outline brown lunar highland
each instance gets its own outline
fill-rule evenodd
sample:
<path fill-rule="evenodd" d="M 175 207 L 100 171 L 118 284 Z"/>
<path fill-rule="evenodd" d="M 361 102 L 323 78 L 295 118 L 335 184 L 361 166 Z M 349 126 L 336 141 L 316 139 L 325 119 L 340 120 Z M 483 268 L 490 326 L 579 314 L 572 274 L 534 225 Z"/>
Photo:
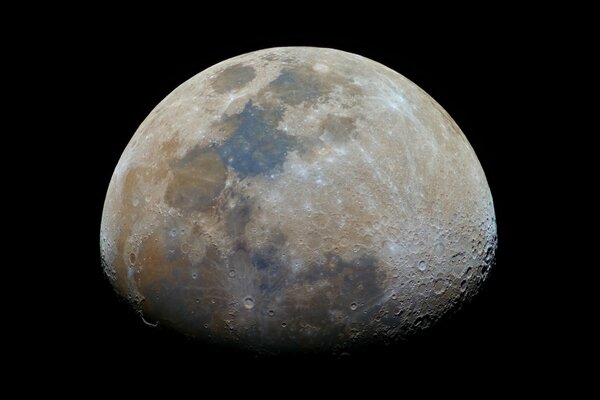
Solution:
<path fill-rule="evenodd" d="M 496 224 L 491 194 L 482 168 L 463 133 L 442 107 L 412 82 L 387 67 L 360 56 L 332 49 L 292 47 L 262 50 L 229 59 L 198 74 L 170 93 L 148 116 L 125 149 L 110 181 L 102 217 L 101 252 L 106 274 L 118 292 L 128 298 L 148 323 L 166 326 L 201 340 L 268 352 L 291 350 L 338 351 L 360 345 L 390 343 L 425 328 L 476 294 L 489 273 L 496 247 Z"/>

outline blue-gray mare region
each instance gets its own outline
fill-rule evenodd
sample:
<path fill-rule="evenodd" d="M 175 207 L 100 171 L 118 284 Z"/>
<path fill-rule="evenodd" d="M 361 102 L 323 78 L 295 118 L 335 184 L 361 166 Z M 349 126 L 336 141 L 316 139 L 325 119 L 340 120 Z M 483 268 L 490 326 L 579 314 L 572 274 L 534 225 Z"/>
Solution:
<path fill-rule="evenodd" d="M 238 127 L 224 143 L 215 149 L 225 164 L 233 169 L 241 179 L 262 174 L 267 175 L 281 167 L 290 151 L 296 143 L 296 139 L 276 127 L 281 118 L 281 112 L 276 111 L 269 118 L 266 112 L 252 103 L 248 100 L 242 112 L 231 117 L 238 120 Z"/>
<path fill-rule="evenodd" d="M 297 145 L 301 145 L 296 138 L 277 128 L 287 108 L 299 106 L 310 107 L 327 98 L 336 86 L 347 87 L 354 95 L 358 90 L 351 81 L 334 73 L 316 74 L 309 65 L 294 65 L 282 69 L 278 76 L 258 93 L 253 101 L 249 100 L 240 114 L 224 115 L 216 128 L 223 130 L 234 129 L 225 142 L 213 148 L 226 166 L 234 170 L 240 179 L 260 175 L 269 176 L 281 168 L 287 156 Z M 223 72 L 214 83 L 217 89 L 237 90 L 255 77 L 253 68 L 237 65 Z M 354 130 L 353 121 L 348 118 L 341 119 L 335 116 L 330 116 L 324 129 L 339 138 Z"/>
<path fill-rule="evenodd" d="M 165 200 L 170 206 L 189 211 L 204 211 L 215 205 L 225 186 L 228 168 L 236 173 L 240 180 L 260 175 L 271 176 L 281 169 L 290 151 L 297 149 L 303 157 L 310 153 L 310 149 L 320 140 L 299 139 L 278 128 L 288 107 L 312 107 L 330 96 L 336 86 L 343 87 L 355 96 L 359 92 L 356 85 L 334 73 L 314 74 L 310 66 L 297 65 L 283 68 L 277 77 L 259 91 L 253 100 L 248 100 L 241 112 L 231 115 L 223 115 L 221 120 L 212 127 L 222 132 L 227 139 L 222 143 L 213 145 L 207 148 L 197 146 L 189 150 L 185 156 L 171 164 L 173 174 L 166 191 Z M 340 142 L 357 136 L 354 118 L 331 114 L 324 117 L 318 133 L 327 141 Z M 212 87 L 219 93 L 239 90 L 255 78 L 255 70 L 251 67 L 238 64 L 227 69 L 216 77 Z"/>

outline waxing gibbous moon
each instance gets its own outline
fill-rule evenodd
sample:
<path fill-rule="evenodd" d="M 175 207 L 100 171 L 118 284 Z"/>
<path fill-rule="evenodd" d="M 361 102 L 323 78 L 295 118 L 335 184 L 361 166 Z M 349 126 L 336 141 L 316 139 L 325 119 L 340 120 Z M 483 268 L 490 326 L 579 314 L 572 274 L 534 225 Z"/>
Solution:
<path fill-rule="evenodd" d="M 209 343 L 230 344 L 258 352 L 299 351 L 339 351 L 357 346 L 395 342 L 426 328 L 479 292 L 493 262 L 497 239 L 492 196 L 479 161 L 461 130 L 437 102 L 402 75 L 372 60 L 342 51 L 321 48 L 289 47 L 261 50 L 226 60 L 189 79 L 165 98 L 142 123 L 121 156 L 107 191 L 101 226 L 101 254 L 105 272 L 118 293 L 128 298 L 147 323 L 162 325 Z"/>

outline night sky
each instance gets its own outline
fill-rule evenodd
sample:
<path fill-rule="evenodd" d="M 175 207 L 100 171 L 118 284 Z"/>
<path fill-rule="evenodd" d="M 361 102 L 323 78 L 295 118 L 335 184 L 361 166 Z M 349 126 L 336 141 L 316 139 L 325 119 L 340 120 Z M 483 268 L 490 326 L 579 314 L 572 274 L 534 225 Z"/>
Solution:
<path fill-rule="evenodd" d="M 539 136 L 526 114 L 537 87 L 531 78 L 536 71 L 525 59 L 530 43 L 509 39 L 496 31 L 503 26 L 487 27 L 483 24 L 461 33 L 448 31 L 439 33 L 434 41 L 397 27 L 363 32 L 354 25 L 322 32 L 277 28 L 254 32 L 248 28 L 234 38 L 219 38 L 207 28 L 190 32 L 132 29 L 128 34 L 90 35 L 81 46 L 68 43 L 74 33 L 61 35 L 60 40 L 67 43 L 64 60 L 69 60 L 57 75 L 57 82 L 70 81 L 68 97 L 72 117 L 68 125 L 81 128 L 62 140 L 79 148 L 74 160 L 57 160 L 64 171 L 85 169 L 87 180 L 65 174 L 63 184 L 75 189 L 85 206 L 74 206 L 70 213 L 73 223 L 63 242 L 76 241 L 78 251 L 63 267 L 63 284 L 56 294 L 57 306 L 52 308 L 53 329 L 48 344 L 76 370 L 105 363 L 111 366 L 105 373 L 116 378 L 152 369 L 153 374 L 172 373 L 187 366 L 235 375 L 249 373 L 262 376 L 259 371 L 308 371 L 323 378 L 331 371 L 363 371 L 368 375 L 389 365 L 400 375 L 403 371 L 456 374 L 465 370 L 465 379 L 487 379 L 486 371 L 507 363 L 522 372 L 546 354 L 539 342 L 539 326 L 547 312 L 537 291 L 544 262 L 531 253 L 538 251 L 532 238 L 531 218 L 538 218 L 535 201 L 530 194 L 536 183 L 532 151 Z M 321 357 L 286 357 L 256 360 L 252 355 L 208 347 L 163 330 L 149 328 L 113 290 L 100 266 L 99 231 L 103 202 L 114 167 L 135 130 L 153 108 L 179 84 L 208 67 L 227 58 L 262 48 L 291 45 L 329 47 L 360 54 L 394 69 L 417 84 L 442 105 L 462 129 L 474 149 L 485 172 L 494 199 L 498 230 L 497 262 L 481 293 L 457 315 L 406 343 L 397 346 L 353 354 L 340 360 Z M 94 25 L 94 32 L 110 28 Z"/>

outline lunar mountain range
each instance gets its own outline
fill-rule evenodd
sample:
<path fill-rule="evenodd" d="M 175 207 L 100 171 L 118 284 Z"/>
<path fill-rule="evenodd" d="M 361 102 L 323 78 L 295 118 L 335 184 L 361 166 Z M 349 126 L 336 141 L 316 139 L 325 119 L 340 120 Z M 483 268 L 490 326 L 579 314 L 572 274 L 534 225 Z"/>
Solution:
<path fill-rule="evenodd" d="M 364 57 L 332 49 L 293 47 L 262 50 L 232 58 L 197 74 L 170 93 L 141 124 L 121 156 L 107 191 L 101 226 L 101 254 L 105 272 L 118 293 L 128 298 L 147 323 L 162 325 L 204 341 L 237 346 L 259 352 L 300 351 L 339 351 L 357 346 L 395 342 L 425 328 L 476 295 L 493 264 L 497 240 L 493 201 L 485 176 L 472 147 L 451 117 L 426 93 L 399 73 Z"/>

